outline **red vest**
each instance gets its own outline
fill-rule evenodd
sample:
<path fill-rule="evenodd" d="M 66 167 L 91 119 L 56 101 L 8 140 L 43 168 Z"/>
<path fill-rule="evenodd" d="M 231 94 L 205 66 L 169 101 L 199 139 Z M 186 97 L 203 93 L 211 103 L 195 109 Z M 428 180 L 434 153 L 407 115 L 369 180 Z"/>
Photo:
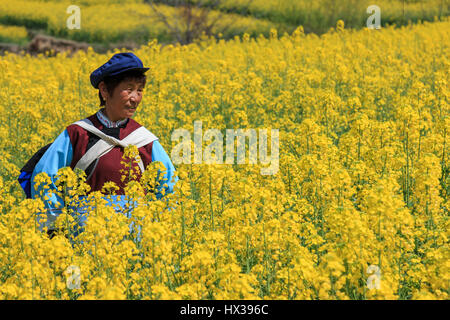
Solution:
<path fill-rule="evenodd" d="M 124 151 L 123 147 L 115 146 L 112 150 L 95 161 L 86 170 L 87 176 L 87 182 L 91 187 L 91 191 L 100 191 L 104 183 L 111 181 L 115 183 L 120 188 L 116 193 L 120 195 L 124 195 L 124 190 L 127 180 L 123 182 L 121 180 L 123 173 L 119 170 L 125 170 L 125 166 L 121 164 Z M 73 157 L 70 166 L 73 170 L 77 163 L 90 147 L 92 147 L 100 138 L 77 125 L 72 124 L 66 128 L 70 138 L 73 149 Z M 142 126 L 130 117 L 124 127 L 118 128 L 107 128 L 100 122 L 95 114 L 88 117 L 94 126 L 108 135 L 114 136 L 121 141 L 132 132 Z M 152 148 L 153 142 L 152 142 L 138 149 L 140 156 L 145 168 L 152 160 Z M 139 181 L 142 173 L 137 164 L 134 164 L 134 173 L 136 174 Z"/>

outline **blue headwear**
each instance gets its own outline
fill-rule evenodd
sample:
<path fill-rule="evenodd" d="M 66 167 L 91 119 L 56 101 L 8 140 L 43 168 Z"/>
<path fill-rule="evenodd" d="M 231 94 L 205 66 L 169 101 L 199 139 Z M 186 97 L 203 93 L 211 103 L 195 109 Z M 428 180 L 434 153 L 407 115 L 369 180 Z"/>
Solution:
<path fill-rule="evenodd" d="M 107 76 L 112 76 L 117 75 L 123 72 L 131 70 L 139 70 L 145 72 L 150 68 L 144 68 L 141 60 L 137 56 L 130 52 L 124 53 L 118 53 L 114 55 L 111 59 L 97 69 L 91 73 L 90 78 L 91 83 L 93 87 L 97 89 L 100 82 Z"/>

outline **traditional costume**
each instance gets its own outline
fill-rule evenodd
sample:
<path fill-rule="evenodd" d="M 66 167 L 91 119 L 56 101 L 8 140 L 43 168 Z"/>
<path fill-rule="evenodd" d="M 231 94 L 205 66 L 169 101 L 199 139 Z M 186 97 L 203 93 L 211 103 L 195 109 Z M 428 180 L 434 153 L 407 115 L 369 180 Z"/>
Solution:
<path fill-rule="evenodd" d="M 125 167 L 122 163 L 124 152 L 124 147 L 131 144 L 138 146 L 139 156 L 139 161 L 134 170 L 138 176 L 138 180 L 149 163 L 159 160 L 165 166 L 166 171 L 156 192 L 156 198 L 160 200 L 163 196 L 161 190 L 165 187 L 165 194 L 173 192 L 173 187 L 179 177 L 174 177 L 175 169 L 169 157 L 155 135 L 146 129 L 130 117 L 113 123 L 106 115 L 105 107 L 96 113 L 82 120 L 69 125 L 54 141 L 37 152 L 24 167 L 19 178 L 22 187 L 29 198 L 35 198 L 40 197 L 39 189 L 35 190 L 34 176 L 42 172 L 46 172 L 52 180 L 51 189 L 56 190 L 55 177 L 59 169 L 64 167 L 79 168 L 86 172 L 86 182 L 91 188 L 90 192 L 102 190 L 103 185 L 107 182 L 112 181 L 120 188 L 112 198 L 112 204 L 105 195 L 109 205 L 113 204 L 117 211 L 121 211 L 128 202 L 124 195 L 125 184 L 121 179 Z M 98 83 L 107 75 L 117 74 L 125 70 L 136 69 L 147 70 L 135 55 L 128 53 L 116 55 L 104 65 L 91 74 L 91 84 L 98 89 Z M 47 210 L 47 223 L 42 223 L 38 215 L 38 221 L 41 231 L 44 226 L 51 229 L 56 218 L 61 212 L 64 202 L 60 197 L 55 194 L 45 200 L 49 193 L 48 191 L 44 193 L 43 201 Z M 67 205 L 73 208 L 81 215 L 87 211 L 86 207 L 71 203 Z M 87 217 L 82 219 L 83 224 Z"/>

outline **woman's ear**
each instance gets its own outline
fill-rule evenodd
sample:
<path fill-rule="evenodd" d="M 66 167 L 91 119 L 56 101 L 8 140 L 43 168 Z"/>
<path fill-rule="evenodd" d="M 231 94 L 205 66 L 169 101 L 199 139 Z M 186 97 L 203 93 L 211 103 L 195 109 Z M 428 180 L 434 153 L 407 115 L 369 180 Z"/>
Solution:
<path fill-rule="evenodd" d="M 104 81 L 101 81 L 98 86 L 99 88 L 100 93 L 103 99 L 104 100 L 106 101 L 108 96 L 108 92 L 105 84 Z"/>

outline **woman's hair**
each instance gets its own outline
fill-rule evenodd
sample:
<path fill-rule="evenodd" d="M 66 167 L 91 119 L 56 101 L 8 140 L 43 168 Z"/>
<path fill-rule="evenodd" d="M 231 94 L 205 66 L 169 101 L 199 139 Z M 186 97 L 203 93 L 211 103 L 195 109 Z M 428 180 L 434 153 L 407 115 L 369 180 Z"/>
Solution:
<path fill-rule="evenodd" d="M 132 79 L 143 84 L 144 87 L 146 83 L 146 76 L 142 71 L 136 70 L 130 70 L 115 76 L 108 76 L 103 79 L 104 82 L 106 86 L 108 92 L 110 96 L 112 95 L 115 89 L 122 81 Z M 104 106 L 105 105 L 105 101 L 102 96 L 99 89 L 98 95 L 99 95 L 100 102 L 100 106 Z"/>

